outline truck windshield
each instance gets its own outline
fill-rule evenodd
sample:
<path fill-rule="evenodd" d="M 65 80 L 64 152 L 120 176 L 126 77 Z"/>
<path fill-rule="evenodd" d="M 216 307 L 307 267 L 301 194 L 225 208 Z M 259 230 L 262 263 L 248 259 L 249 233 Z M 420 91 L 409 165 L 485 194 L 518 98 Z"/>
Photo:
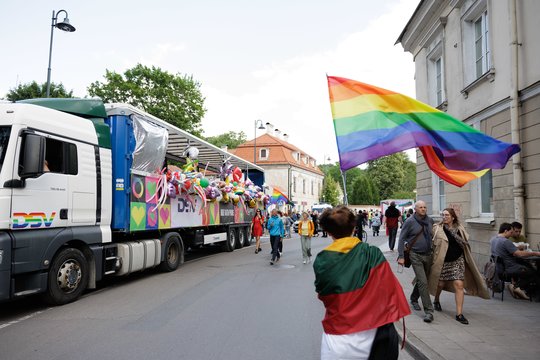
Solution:
<path fill-rule="evenodd" d="M 11 129 L 9 126 L 0 126 L 0 172 L 1 172 L 9 140 L 10 133 Z"/>

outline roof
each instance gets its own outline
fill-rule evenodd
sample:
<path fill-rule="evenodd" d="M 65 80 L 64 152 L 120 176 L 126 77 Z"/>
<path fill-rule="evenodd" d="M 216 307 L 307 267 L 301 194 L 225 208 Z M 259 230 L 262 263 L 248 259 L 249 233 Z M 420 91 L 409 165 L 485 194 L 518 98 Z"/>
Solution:
<path fill-rule="evenodd" d="M 419 11 L 425 1 L 426 0 L 421 0 L 417 6 L 413 14 L 410 18 L 399 36 L 394 45 L 398 45 L 397 44 L 402 42 L 403 37 L 404 37 L 406 32 L 407 32 L 412 21 L 415 17 Z"/>
<path fill-rule="evenodd" d="M 301 158 L 306 157 L 314 160 L 316 159 L 297 147 L 290 143 L 268 134 L 264 134 L 256 138 L 256 143 L 257 151 L 262 148 L 269 148 L 269 157 L 265 160 L 257 159 L 257 164 L 263 167 L 266 165 L 290 165 L 324 176 L 324 173 L 319 169 L 317 165 L 312 166 L 310 161 L 306 165 Z M 255 140 L 251 140 L 240 145 L 235 149 L 230 149 L 229 151 L 237 156 L 247 160 L 253 161 Z M 293 152 L 297 152 L 301 155 L 298 161 L 293 156 Z"/>
<path fill-rule="evenodd" d="M 184 153 L 188 146 L 194 146 L 199 150 L 198 159 L 200 168 L 208 165 L 209 169 L 218 172 L 224 159 L 230 158 L 230 161 L 233 166 L 237 166 L 244 171 L 247 169 L 248 171 L 257 170 L 264 173 L 263 168 L 230 153 L 210 143 L 170 124 L 169 123 L 130 105 L 126 104 L 118 104 L 104 104 L 108 115 L 128 115 L 137 114 L 143 117 L 147 121 L 157 126 L 167 129 L 169 136 L 169 140 L 167 150 L 167 155 L 172 155 L 180 159 L 186 158 Z"/>

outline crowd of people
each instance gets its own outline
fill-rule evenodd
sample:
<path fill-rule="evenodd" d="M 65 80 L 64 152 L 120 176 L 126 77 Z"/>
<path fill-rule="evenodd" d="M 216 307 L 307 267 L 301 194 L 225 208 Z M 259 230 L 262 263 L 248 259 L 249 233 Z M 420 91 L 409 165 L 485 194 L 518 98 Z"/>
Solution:
<path fill-rule="evenodd" d="M 397 242 L 397 261 L 400 266 L 406 265 L 406 257 L 415 275 L 413 290 L 408 299 L 414 311 L 424 311 L 424 321 L 430 324 L 434 319 L 434 311 L 443 311 L 440 299 L 443 290 L 454 293 L 456 322 L 466 325 L 470 322 L 464 315 L 464 294 L 487 299 L 491 298 L 485 280 L 474 261 L 467 232 L 454 209 L 448 207 L 441 212 L 441 221 L 435 222 L 428 214 L 425 202 L 417 201 L 412 209 L 402 214 L 393 201 L 384 213 L 363 211 L 352 211 L 343 205 L 325 210 L 321 215 L 309 212 L 282 214 L 275 208 L 265 220 L 259 209 L 252 223 L 252 231 L 256 241 L 256 253 L 260 252 L 260 236 L 268 228 L 272 250 L 271 266 L 281 258 L 283 238 L 290 235 L 290 227 L 297 220 L 300 239 L 303 264 L 312 262 L 311 240 L 320 228 L 324 236 L 329 236 L 333 242 L 317 255 L 314 265 L 316 290 L 326 309 L 323 325 L 324 331 L 321 346 L 321 359 L 350 358 L 366 358 L 397 359 L 397 336 L 393 323 L 411 312 L 401 286 L 391 271 L 387 262 L 379 248 L 363 242 L 359 235 L 365 226 L 371 228 L 375 237 L 379 233 L 381 224 L 386 224 L 389 250 L 393 252 Z M 504 265 L 505 273 L 510 279 L 508 290 L 515 298 L 540 300 L 540 272 L 526 258 L 540 255 L 540 251 L 530 251 L 526 237 L 521 234 L 523 226 L 518 222 L 500 224 L 499 233 L 490 240 L 492 262 L 498 261 Z M 370 282 L 376 272 L 377 281 Z M 398 240 L 396 235 L 401 226 L 401 232 Z M 367 310 L 371 316 L 365 316 Z"/>

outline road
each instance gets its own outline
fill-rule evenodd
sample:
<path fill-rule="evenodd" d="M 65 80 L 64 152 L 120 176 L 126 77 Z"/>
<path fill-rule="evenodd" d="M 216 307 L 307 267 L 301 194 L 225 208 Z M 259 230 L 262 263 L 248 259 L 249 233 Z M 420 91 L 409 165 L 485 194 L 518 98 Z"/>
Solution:
<path fill-rule="evenodd" d="M 323 305 L 316 297 L 313 284 L 314 278 L 312 265 L 303 265 L 298 236 L 294 234 L 293 239 L 285 240 L 282 260 L 275 265 L 269 265 L 270 249 L 267 237 L 263 239 L 263 251 L 256 255 L 252 246 L 226 253 L 212 251 L 198 252 L 188 256 L 188 261 L 177 271 L 170 273 L 151 271 L 103 282 L 99 289 L 87 293 L 77 302 L 59 307 L 45 307 L 36 296 L 15 302 L 0 304 L 0 359 L 18 360 L 45 359 L 188 359 L 192 360 L 237 359 L 319 359 L 322 317 L 324 313 Z M 315 255 L 332 241 L 321 237 L 313 239 L 312 246 Z M 370 243 L 382 243 L 386 237 L 370 239 Z M 407 353 L 402 352 L 401 359 L 412 359 Z"/>

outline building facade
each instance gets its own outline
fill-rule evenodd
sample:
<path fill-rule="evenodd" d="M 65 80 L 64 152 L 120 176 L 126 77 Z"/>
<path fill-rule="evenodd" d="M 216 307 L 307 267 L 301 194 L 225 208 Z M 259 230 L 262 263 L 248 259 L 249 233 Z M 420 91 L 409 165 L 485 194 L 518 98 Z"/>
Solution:
<path fill-rule="evenodd" d="M 242 158 L 255 163 L 265 170 L 265 182 L 269 188 L 278 187 L 295 205 L 294 210 L 298 211 L 309 210 L 314 204 L 319 203 L 323 184 L 324 174 L 318 167 L 315 158 L 288 142 L 288 137 L 273 129 L 271 125 L 267 124 L 266 133 L 256 138 L 256 141 L 252 140 L 240 145 L 235 149 L 229 151 Z"/>
<path fill-rule="evenodd" d="M 540 67 L 537 62 L 540 55 L 540 42 L 536 38 L 539 28 L 540 0 L 422 0 L 398 39 L 405 51 L 412 53 L 415 64 L 416 95 L 418 100 L 429 104 L 499 140 L 521 145 L 521 152 L 513 156 L 504 169 L 494 169 L 479 179 L 459 188 L 444 182 L 429 170 L 421 154 L 417 150 L 417 199 L 426 201 L 431 214 L 438 219 L 445 206 L 456 210 L 471 236 L 471 246 L 477 260 L 483 264 L 490 256 L 489 239 L 496 234 L 501 223 L 516 221 L 521 222 L 532 247 L 537 248 L 540 241 Z"/>

